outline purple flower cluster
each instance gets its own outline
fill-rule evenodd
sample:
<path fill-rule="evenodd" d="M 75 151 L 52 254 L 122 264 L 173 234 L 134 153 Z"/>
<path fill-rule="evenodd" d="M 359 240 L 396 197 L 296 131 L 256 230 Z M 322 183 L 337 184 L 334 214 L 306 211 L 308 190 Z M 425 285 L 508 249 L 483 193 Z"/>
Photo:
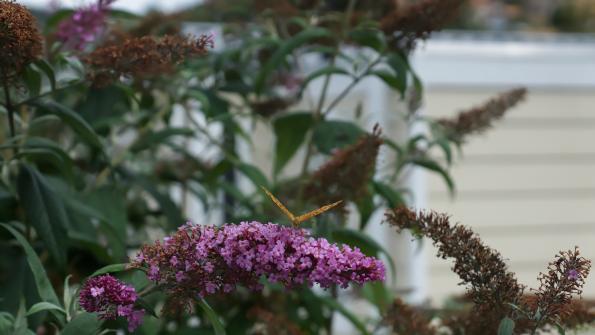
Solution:
<path fill-rule="evenodd" d="M 57 39 L 63 43 L 68 48 L 78 50 L 82 50 L 89 44 L 93 42 L 104 32 L 107 13 L 110 5 L 116 0 L 98 0 L 97 3 L 78 9 L 67 19 L 61 22 L 57 29 Z"/>
<path fill-rule="evenodd" d="M 153 245 L 145 245 L 132 265 L 146 270 L 150 279 L 166 289 L 171 296 L 185 299 L 223 292 L 228 293 L 235 289 L 236 285 L 241 285 L 254 290 L 262 289 L 259 281 L 260 277 L 266 277 L 270 282 L 282 284 L 288 288 L 306 284 L 311 286 L 316 283 L 325 289 L 334 284 L 344 288 L 351 282 L 361 284 L 371 281 L 383 280 L 385 276 L 385 268 L 381 261 L 375 258 L 366 256 L 358 249 L 329 243 L 325 238 L 312 238 L 306 230 L 256 222 L 218 227 L 189 224 L 183 226 L 171 237 L 166 238 L 163 243 L 158 241 Z"/>
<path fill-rule="evenodd" d="M 125 317 L 128 322 L 128 330 L 132 333 L 142 322 L 143 317 L 145 313 L 144 309 L 135 309 L 134 304 L 138 297 L 134 288 L 109 275 L 102 276 L 94 277 L 86 281 L 80 291 L 79 298 L 79 303 L 84 310 L 91 313 L 98 313 L 100 318 L 106 320 L 113 320 L 119 317 Z"/>

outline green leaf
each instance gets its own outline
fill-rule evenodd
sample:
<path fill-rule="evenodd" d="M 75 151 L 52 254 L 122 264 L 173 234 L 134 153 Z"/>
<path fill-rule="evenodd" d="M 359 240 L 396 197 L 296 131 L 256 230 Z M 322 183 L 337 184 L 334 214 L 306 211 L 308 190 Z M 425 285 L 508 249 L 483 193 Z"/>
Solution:
<path fill-rule="evenodd" d="M 403 96 L 408 86 L 408 74 L 410 71 L 410 67 L 408 62 L 406 58 L 400 54 L 394 53 L 387 57 L 387 64 L 392 68 L 396 75 L 401 81 L 401 85 L 402 89 L 399 90 L 402 96 Z"/>
<path fill-rule="evenodd" d="M 365 132 L 355 124 L 347 121 L 323 121 L 314 128 L 313 139 L 314 143 L 320 152 L 327 154 L 331 154 L 334 149 L 338 149 L 355 143 Z"/>
<path fill-rule="evenodd" d="M 23 165 L 20 169 L 17 179 L 17 193 L 24 210 L 27 221 L 34 227 L 38 235 L 44 242 L 50 253 L 56 262 L 63 268 L 66 263 L 66 255 L 67 247 L 66 230 L 69 226 L 67 216 L 61 199 L 48 185 L 41 174 L 27 165 Z"/>
<path fill-rule="evenodd" d="M 376 29 L 368 28 L 357 28 L 349 33 L 349 38 L 361 46 L 363 46 L 371 48 L 378 52 L 385 50 L 387 45 L 385 37 L 383 33 Z"/>
<path fill-rule="evenodd" d="M 119 272 L 126 271 L 128 268 L 128 263 L 121 263 L 119 264 L 112 264 L 104 267 L 94 272 L 90 277 L 93 277 L 109 273 Z"/>
<path fill-rule="evenodd" d="M 564 335 L 566 334 L 564 326 L 563 327 L 560 323 L 556 322 L 555 325 L 556 328 L 559 334 L 560 335 Z"/>
<path fill-rule="evenodd" d="M 383 282 L 370 282 L 363 285 L 362 289 L 362 293 L 365 298 L 376 306 L 377 306 L 382 315 L 384 313 L 394 297 L 392 293 L 386 286 Z"/>
<path fill-rule="evenodd" d="M 275 148 L 274 175 L 277 175 L 294 155 L 302 144 L 308 131 L 313 123 L 313 118 L 311 113 L 294 113 L 274 119 L 273 126 L 276 139 Z"/>
<path fill-rule="evenodd" d="M 79 208 L 86 205 L 89 207 L 87 216 L 99 219 L 101 223 L 100 228 L 107 234 L 108 244 L 112 252 L 114 260 L 110 262 L 121 262 L 127 260 L 126 251 L 126 229 L 129 223 L 126 206 L 126 190 L 120 187 L 113 185 L 98 188 L 80 197 Z"/>
<path fill-rule="evenodd" d="M 359 226 L 360 230 L 364 230 L 368 223 L 370 218 L 375 210 L 374 205 L 373 196 L 367 196 L 359 200 L 356 203 L 357 208 L 360 215 L 360 224 Z"/>
<path fill-rule="evenodd" d="M 34 65 L 44 72 L 50 83 L 51 89 L 51 90 L 55 90 L 56 88 L 56 80 L 54 71 L 52 67 L 46 60 L 42 59 L 38 59 L 33 62 Z"/>
<path fill-rule="evenodd" d="M 26 315 L 26 306 L 25 308 L 26 303 L 24 298 L 21 298 L 19 309 L 15 320 L 14 327 L 14 334 L 17 335 L 34 335 L 35 333 L 28 329 L 28 321 Z"/>
<path fill-rule="evenodd" d="M 371 334 L 367 330 L 365 325 L 357 316 L 347 309 L 344 306 L 334 299 L 330 297 L 318 297 L 321 302 L 329 307 L 334 310 L 338 312 L 348 319 L 360 332 L 361 334 L 366 335 Z"/>
<path fill-rule="evenodd" d="M 406 204 L 406 202 L 398 191 L 394 190 L 393 188 L 386 184 L 378 181 L 373 181 L 372 184 L 374 191 L 388 202 L 389 207 L 394 208 Z"/>
<path fill-rule="evenodd" d="M 65 279 L 64 281 L 63 292 L 63 304 L 66 314 L 67 320 L 70 320 L 70 309 L 72 305 L 73 300 L 73 291 L 71 290 L 69 282 L 72 275 L 68 275 Z"/>
<path fill-rule="evenodd" d="M 15 320 L 14 316 L 12 314 L 5 312 L 0 312 L 0 334 L 10 334 L 14 328 Z"/>
<path fill-rule="evenodd" d="M 58 311 L 66 315 L 66 311 L 61 307 L 51 303 L 47 302 L 39 302 L 32 306 L 26 314 L 28 316 L 35 313 L 42 311 L 49 310 L 53 310 Z"/>
<path fill-rule="evenodd" d="M 215 334 L 216 335 L 225 335 L 226 333 L 222 323 L 221 322 L 217 314 L 205 300 L 201 298 L 201 299 L 198 300 L 198 305 L 202 308 L 205 313 L 206 316 L 210 322 L 213 327 Z"/>
<path fill-rule="evenodd" d="M 324 76 L 339 75 L 352 76 L 349 72 L 344 69 L 334 66 L 328 66 L 311 73 L 305 78 L 301 85 L 301 89 L 299 95 L 301 97 L 310 82 L 318 78 Z"/>
<path fill-rule="evenodd" d="M 353 247 L 357 247 L 366 255 L 376 257 L 383 253 L 386 257 L 393 277 L 394 278 L 396 273 L 395 264 L 390 253 L 370 236 L 360 231 L 344 228 L 340 228 L 332 231 L 332 236 L 335 241 L 343 243 Z"/>
<path fill-rule="evenodd" d="M 29 146 L 18 152 L 16 157 L 20 158 L 24 158 L 38 164 L 42 164 L 46 163 L 49 164 L 63 175 L 68 181 L 72 183 L 74 179 L 73 166 L 73 162 L 67 154 L 59 148 L 53 147 L 31 147 Z"/>
<path fill-rule="evenodd" d="M 61 335 L 94 335 L 99 333 L 102 322 L 98 318 L 95 314 L 83 312 L 74 317 L 62 330 Z"/>
<path fill-rule="evenodd" d="M 57 27 L 60 22 L 66 19 L 71 16 L 74 12 L 74 10 L 70 9 L 60 9 L 55 12 L 50 16 L 47 18 L 46 23 L 46 32 L 48 32 L 52 30 Z"/>
<path fill-rule="evenodd" d="M 396 90 L 403 96 L 407 87 L 406 86 L 407 84 L 405 78 L 407 78 L 403 75 L 394 74 L 392 71 L 386 70 L 378 69 L 380 70 L 374 70 L 369 74 L 376 76 L 387 84 L 387 85 Z"/>
<path fill-rule="evenodd" d="M 103 153 L 103 147 L 98 136 L 93 129 L 83 118 L 70 108 L 53 101 L 46 101 L 37 100 L 29 104 L 36 107 L 43 112 L 53 114 L 60 118 L 63 122 L 67 124 L 88 144 L 93 147 L 102 151 Z"/>
<path fill-rule="evenodd" d="M 110 128 L 121 125 L 127 122 L 126 117 L 130 112 L 132 108 L 132 101 L 135 101 L 136 96 L 128 91 L 129 88 L 119 85 L 111 85 L 104 87 L 90 87 L 86 92 L 84 99 L 82 99 L 75 105 L 75 109 L 81 117 L 83 117 L 96 131 L 102 133 L 108 133 Z M 139 106 L 140 110 L 138 118 L 152 110 L 153 106 Z M 142 96 L 146 96 L 153 97 L 149 93 Z"/>
<path fill-rule="evenodd" d="M 14 236 L 24 249 L 28 263 L 32 272 L 39 295 L 42 299 L 42 300 L 53 304 L 57 306 L 61 306 L 59 300 L 53 288 L 45 270 L 39 258 L 33 249 L 24 237 L 17 230 L 6 224 L 0 222 L 0 225 L 7 230 Z M 64 324 L 64 315 L 54 310 L 49 311 L 55 316 L 59 323 Z"/>
<path fill-rule="evenodd" d="M 282 65 L 288 55 L 292 53 L 296 49 L 311 41 L 325 37 L 332 38 L 332 34 L 329 30 L 322 28 L 313 28 L 304 30 L 285 41 L 282 44 L 271 57 L 259 73 L 255 81 L 255 94 L 262 94 L 267 79 L 270 78 L 272 73 Z"/>
<path fill-rule="evenodd" d="M 256 166 L 243 163 L 238 164 L 238 169 L 259 189 L 262 185 L 268 189 L 271 187 L 266 177 Z"/>
<path fill-rule="evenodd" d="M 408 161 L 413 164 L 424 168 L 441 175 L 447 186 L 451 195 L 454 196 L 455 192 L 455 187 L 454 182 L 451 177 L 449 173 L 436 162 L 432 160 L 425 158 L 413 158 Z"/>
<path fill-rule="evenodd" d="M 141 307 L 150 315 L 156 318 L 158 318 L 159 317 L 155 311 L 152 305 L 145 299 L 141 297 L 139 297 L 136 301 L 135 303 L 139 305 Z"/>
<path fill-rule="evenodd" d="M 513 335 L 514 333 L 515 322 L 511 319 L 507 317 L 506 317 L 501 320 L 501 321 L 498 328 L 498 335 Z"/>
<path fill-rule="evenodd" d="M 445 139 L 439 139 L 433 142 L 433 143 L 439 146 L 442 150 L 445 156 L 448 166 L 452 165 L 453 158 L 452 151 L 450 145 L 450 143 Z"/>
<path fill-rule="evenodd" d="M 36 70 L 32 64 L 28 65 L 30 66 L 25 67 L 24 72 L 23 70 L 22 77 L 27 89 L 30 97 L 35 97 L 39 95 L 41 91 L 42 79 L 41 74 Z"/>
<path fill-rule="evenodd" d="M 132 146 L 130 150 L 136 153 L 146 149 L 155 148 L 159 145 L 168 141 L 171 137 L 180 136 L 186 137 L 190 137 L 194 135 L 194 130 L 187 128 L 169 128 L 156 132 L 152 132 L 138 138 Z"/>
<path fill-rule="evenodd" d="M 135 181 L 151 195 L 156 201 L 159 205 L 162 213 L 165 217 L 167 221 L 169 228 L 174 229 L 182 225 L 185 221 L 182 215 L 180 208 L 176 204 L 171 198 L 169 194 L 161 191 L 156 185 L 156 184 L 149 179 L 141 176 L 135 176 Z"/>

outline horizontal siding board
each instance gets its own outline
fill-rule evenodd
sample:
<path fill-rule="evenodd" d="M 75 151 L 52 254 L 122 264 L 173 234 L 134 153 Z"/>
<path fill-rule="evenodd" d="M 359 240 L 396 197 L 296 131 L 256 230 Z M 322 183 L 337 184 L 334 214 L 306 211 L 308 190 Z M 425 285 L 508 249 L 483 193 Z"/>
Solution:
<path fill-rule="evenodd" d="M 497 201 L 479 201 L 470 203 L 458 200 L 453 202 L 441 200 L 429 199 L 427 207 L 437 211 L 449 213 L 453 219 L 467 225 L 480 226 L 492 226 L 499 223 L 544 223 L 551 222 L 555 223 L 562 222 L 590 222 L 595 216 L 595 199 L 527 199 L 520 201 L 516 199 L 504 199 Z"/>
<path fill-rule="evenodd" d="M 493 166 L 497 167 L 508 166 L 528 166 L 535 167 L 536 165 L 540 167 L 546 166 L 563 165 L 561 166 L 576 165 L 584 166 L 586 165 L 595 167 L 595 148 L 591 151 L 568 153 L 497 153 L 493 154 L 485 153 L 481 153 L 465 154 L 463 157 L 459 158 L 458 165 L 473 166 Z"/>
<path fill-rule="evenodd" d="M 552 92 L 536 90 L 530 90 L 526 100 L 509 113 L 507 117 L 513 118 L 514 117 L 544 119 L 550 118 L 557 119 L 561 117 L 568 118 L 593 118 L 593 104 L 595 94 L 595 90 L 579 92 Z M 452 116 L 461 111 L 466 110 L 472 107 L 479 106 L 492 97 L 502 91 L 495 90 L 482 90 L 470 91 L 462 90 L 455 93 L 441 90 L 429 90 L 425 101 L 424 114 L 435 117 L 445 117 Z"/>
<path fill-rule="evenodd" d="M 465 155 L 482 154 L 525 154 L 586 153 L 591 153 L 595 151 L 593 144 L 595 141 L 595 128 L 575 129 L 571 131 L 563 129 L 555 129 L 537 130 L 533 129 L 523 130 L 513 129 L 495 128 L 488 132 L 488 133 L 473 137 L 469 142 L 463 146 L 463 160 Z"/>
<path fill-rule="evenodd" d="M 451 174 L 460 193 L 468 191 L 495 190 L 533 190 L 570 189 L 595 189 L 595 165 L 575 165 L 567 164 L 535 166 L 531 165 L 498 165 L 494 166 L 484 165 L 469 165 L 464 161 L 451 168 Z M 427 181 L 430 192 L 444 192 L 444 183 L 440 177 L 432 173 L 427 173 Z"/>

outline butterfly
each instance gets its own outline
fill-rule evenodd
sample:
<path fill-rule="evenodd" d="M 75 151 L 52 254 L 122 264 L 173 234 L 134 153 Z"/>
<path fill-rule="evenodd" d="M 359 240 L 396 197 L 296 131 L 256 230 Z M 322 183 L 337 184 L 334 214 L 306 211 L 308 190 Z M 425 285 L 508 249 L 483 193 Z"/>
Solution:
<path fill-rule="evenodd" d="M 273 202 L 291 221 L 294 227 L 296 227 L 303 222 L 308 220 L 337 206 L 342 203 L 342 200 L 338 201 L 334 203 L 323 206 L 317 209 L 311 211 L 302 215 L 296 216 L 287 209 L 272 193 L 268 191 L 265 187 L 261 186 L 262 189 Z"/>

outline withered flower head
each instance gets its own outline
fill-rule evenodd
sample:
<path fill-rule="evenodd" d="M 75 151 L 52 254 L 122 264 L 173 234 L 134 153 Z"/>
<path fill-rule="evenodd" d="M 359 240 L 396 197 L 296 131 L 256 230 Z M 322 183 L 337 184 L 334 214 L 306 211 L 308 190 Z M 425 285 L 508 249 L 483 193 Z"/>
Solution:
<path fill-rule="evenodd" d="M 563 313 L 572 300 L 573 295 L 580 295 L 591 266 L 591 262 L 580 255 L 578 247 L 573 250 L 561 251 L 549 265 L 547 273 L 540 273 L 538 278 L 540 285 L 535 294 L 537 298 L 537 306 L 544 320 L 555 320 L 564 316 Z"/>
<path fill-rule="evenodd" d="M 475 311 L 483 316 L 478 325 L 486 329 L 497 328 L 498 322 L 511 311 L 510 303 L 517 305 L 525 287 L 518 283 L 513 273 L 509 271 L 501 255 L 497 251 L 486 246 L 472 230 L 460 225 L 451 225 L 447 215 L 430 212 L 414 212 L 406 208 L 402 207 L 387 211 L 386 220 L 399 231 L 407 229 L 421 236 L 429 238 L 438 249 L 438 256 L 444 259 L 453 257 L 454 261 L 453 270 L 468 288 L 468 294 L 475 304 Z"/>
<path fill-rule="evenodd" d="M 287 98 L 276 97 L 272 97 L 267 99 L 256 101 L 250 103 L 250 107 L 254 113 L 263 117 L 266 118 L 270 117 L 286 109 L 295 103 L 295 99 Z"/>
<path fill-rule="evenodd" d="M 95 85 L 104 86 L 123 77 L 129 77 L 135 79 L 144 79 L 167 73 L 171 73 L 177 65 L 188 59 L 206 54 L 208 49 L 214 46 L 212 36 L 203 35 L 197 38 L 167 35 L 161 38 L 147 36 L 138 38 L 130 38 L 119 44 L 103 46 L 97 49 L 83 59 L 90 69 L 90 77 Z"/>
<path fill-rule="evenodd" d="M 424 314 L 410 306 L 400 299 L 397 298 L 390 307 L 383 319 L 383 323 L 391 328 L 392 334 L 399 335 L 407 335 L 411 334 L 422 335 L 434 335 L 438 334 L 437 330 L 430 325 L 430 321 Z"/>
<path fill-rule="evenodd" d="M 247 316 L 257 320 L 257 326 L 262 326 L 251 333 L 257 335 L 300 335 L 304 334 L 296 324 L 282 314 L 271 312 L 270 310 L 257 306 L 255 306 L 248 311 Z"/>
<path fill-rule="evenodd" d="M 417 40 L 422 40 L 427 39 L 432 32 L 439 30 L 455 16 L 462 4 L 464 0 L 423 0 L 405 8 L 396 7 L 380 20 L 380 28 L 387 35 L 394 37 L 397 45 L 400 49 L 407 50 L 413 49 Z"/>
<path fill-rule="evenodd" d="M 561 324 L 568 329 L 574 329 L 585 325 L 589 325 L 593 326 L 595 323 L 595 302 L 591 300 L 592 301 L 580 301 L 575 299 L 572 301 L 563 307 L 563 308 L 560 312 Z"/>
<path fill-rule="evenodd" d="M 25 7 L 10 0 L 0 0 L 0 69 L 5 80 L 11 80 L 16 75 L 22 71 L 26 65 L 39 58 L 42 52 L 42 39 L 38 29 L 36 20 L 29 10 Z"/>
<path fill-rule="evenodd" d="M 356 200 L 365 195 L 368 182 L 374 171 L 376 160 L 380 146 L 383 142 L 380 137 L 381 131 L 377 124 L 372 133 L 364 136 L 355 144 L 335 153 L 332 158 L 310 177 L 305 187 L 305 192 L 306 198 L 310 199 L 315 203 L 319 205 L 327 204 L 341 200 Z"/>
<path fill-rule="evenodd" d="M 496 97 L 491 99 L 481 106 L 475 107 L 469 110 L 461 112 L 454 118 L 444 118 L 438 120 L 438 124 L 443 127 L 448 137 L 455 141 L 460 143 L 469 135 L 483 132 L 491 127 L 494 121 L 501 119 L 506 113 L 509 110 L 525 99 L 527 92 L 526 88 L 518 88 L 503 93 Z"/>

